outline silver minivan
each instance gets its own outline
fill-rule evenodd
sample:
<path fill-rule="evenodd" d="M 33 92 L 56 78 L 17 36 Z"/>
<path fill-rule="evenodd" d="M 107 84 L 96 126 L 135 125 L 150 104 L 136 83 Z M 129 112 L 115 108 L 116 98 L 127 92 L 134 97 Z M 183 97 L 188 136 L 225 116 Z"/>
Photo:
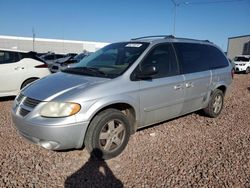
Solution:
<path fill-rule="evenodd" d="M 14 124 L 21 135 L 30 141 L 47 149 L 56 150 L 85 147 L 91 153 L 102 159 L 110 159 L 120 154 L 126 146 L 130 136 L 138 129 L 201 109 L 210 117 L 218 117 L 223 107 L 224 96 L 227 92 L 232 81 L 232 68 L 223 52 L 211 42 L 198 40 L 178 38 L 171 36 L 151 36 L 134 39 L 130 41 L 111 44 L 85 58 L 79 63 L 61 72 L 46 77 L 25 87 L 16 98 L 13 105 L 12 116 Z"/>

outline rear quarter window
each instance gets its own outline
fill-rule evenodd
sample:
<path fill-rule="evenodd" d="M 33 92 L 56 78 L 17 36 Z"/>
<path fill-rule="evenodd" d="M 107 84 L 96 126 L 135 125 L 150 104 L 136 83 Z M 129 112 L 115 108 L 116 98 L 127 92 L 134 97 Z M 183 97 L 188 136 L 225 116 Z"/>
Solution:
<path fill-rule="evenodd" d="M 213 46 L 208 45 L 207 48 L 208 48 L 209 58 L 210 67 L 211 69 L 222 68 L 226 67 L 230 64 L 229 63 L 223 52 L 222 52 L 217 48 Z"/>

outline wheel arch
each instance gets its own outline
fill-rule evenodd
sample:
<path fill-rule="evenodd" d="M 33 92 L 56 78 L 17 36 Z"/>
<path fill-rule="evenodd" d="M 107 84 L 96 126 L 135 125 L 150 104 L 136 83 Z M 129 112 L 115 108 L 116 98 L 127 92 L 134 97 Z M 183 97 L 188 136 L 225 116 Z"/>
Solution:
<path fill-rule="evenodd" d="M 36 80 L 40 78 L 38 77 L 32 77 L 25 79 L 22 83 L 20 89 L 21 90 L 27 81 L 32 80 Z"/>
<path fill-rule="evenodd" d="M 93 114 L 90 119 L 90 123 L 96 116 L 96 115 L 103 111 L 107 109 L 116 109 L 124 113 L 124 115 L 126 115 L 130 123 L 131 127 L 131 134 L 135 133 L 137 129 L 137 125 L 136 120 L 137 114 L 136 110 L 134 106 L 127 102 L 125 102 L 119 101 L 121 102 L 116 102 L 107 104 L 102 106 L 96 110 Z"/>

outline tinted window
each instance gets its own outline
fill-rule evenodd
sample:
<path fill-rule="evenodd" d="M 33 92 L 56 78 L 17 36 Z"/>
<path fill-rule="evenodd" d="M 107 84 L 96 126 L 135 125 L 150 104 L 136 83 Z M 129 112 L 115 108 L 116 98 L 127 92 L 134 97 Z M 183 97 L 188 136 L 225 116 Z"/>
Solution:
<path fill-rule="evenodd" d="M 213 69 L 217 68 L 221 68 L 225 67 L 229 65 L 227 58 L 225 57 L 223 52 L 220 51 L 220 50 L 213 46 L 208 45 L 207 47 L 208 49 L 209 54 L 209 58 L 210 68 Z"/>
<path fill-rule="evenodd" d="M 46 60 L 54 60 L 54 54 L 52 55 L 48 55 L 43 58 Z"/>
<path fill-rule="evenodd" d="M 2 51 L 0 51 L 0 62 L 1 64 L 12 63 L 17 62 L 19 60 L 18 53 L 14 52 Z"/>
<path fill-rule="evenodd" d="M 57 59 L 65 57 L 64 55 L 57 54 L 56 56 L 55 54 L 55 59 Z"/>
<path fill-rule="evenodd" d="M 208 55 L 208 51 L 207 50 L 206 45 L 199 44 L 185 43 L 174 43 L 174 46 L 176 50 L 179 62 L 181 66 L 182 73 L 185 74 L 189 73 L 205 71 L 209 69 Z"/>
<path fill-rule="evenodd" d="M 142 68 L 150 65 L 154 65 L 158 71 L 159 72 L 155 75 L 151 77 L 154 78 L 159 78 L 177 75 L 179 73 L 175 55 L 174 51 L 171 44 L 162 44 L 160 45 L 159 45 L 152 50 L 143 61 L 140 68 L 141 68 L 142 71 L 144 69 Z"/>

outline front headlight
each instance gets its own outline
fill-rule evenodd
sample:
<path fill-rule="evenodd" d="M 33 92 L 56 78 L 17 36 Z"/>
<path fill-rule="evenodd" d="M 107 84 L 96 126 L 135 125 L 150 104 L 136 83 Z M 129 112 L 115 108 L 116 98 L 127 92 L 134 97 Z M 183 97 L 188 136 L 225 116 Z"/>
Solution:
<path fill-rule="evenodd" d="M 48 102 L 48 103 L 44 105 L 40 112 L 40 115 L 44 117 L 67 117 L 75 114 L 79 112 L 81 108 L 80 104 L 68 102 L 64 103 L 58 102 Z"/>

